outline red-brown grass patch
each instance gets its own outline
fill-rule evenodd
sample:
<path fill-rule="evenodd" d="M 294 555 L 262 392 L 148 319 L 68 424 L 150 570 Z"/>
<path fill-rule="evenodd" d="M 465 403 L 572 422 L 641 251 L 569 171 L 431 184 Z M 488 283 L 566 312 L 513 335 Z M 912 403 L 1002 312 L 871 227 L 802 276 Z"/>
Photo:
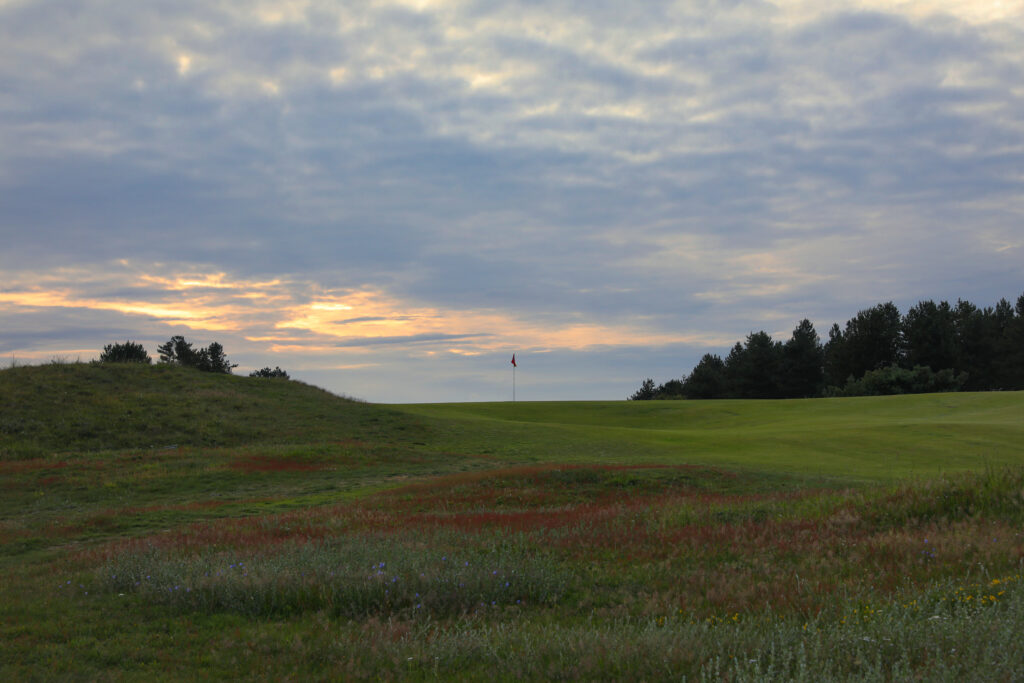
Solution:
<path fill-rule="evenodd" d="M 267 456 L 249 456 L 231 462 L 228 466 L 233 469 L 245 472 L 289 472 L 312 471 L 327 469 L 330 465 L 323 463 L 319 463 L 283 458 L 275 458 Z"/>
<path fill-rule="evenodd" d="M 66 461 L 56 461 L 40 458 L 38 459 L 16 461 L 0 461 L 0 474 L 15 473 L 43 470 L 57 470 L 65 468 L 70 464 Z"/>

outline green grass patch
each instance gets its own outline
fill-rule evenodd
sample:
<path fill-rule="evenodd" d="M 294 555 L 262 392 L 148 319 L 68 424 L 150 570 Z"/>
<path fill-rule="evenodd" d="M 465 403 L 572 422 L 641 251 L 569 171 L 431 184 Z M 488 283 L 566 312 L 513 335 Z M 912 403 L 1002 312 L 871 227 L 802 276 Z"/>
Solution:
<path fill-rule="evenodd" d="M 684 463 L 835 478 L 845 482 L 895 481 L 909 477 L 932 477 L 947 471 L 977 470 L 989 466 L 1024 464 L 1024 391 L 828 399 L 757 401 L 753 400 L 441 404 L 395 406 L 403 412 L 428 421 L 434 447 L 482 453 L 515 462 Z"/>
<path fill-rule="evenodd" d="M 801 401 L 627 402 L 372 406 L 341 399 L 302 384 L 200 374 L 178 368 L 78 365 L 0 370 L 0 676 L 5 680 L 279 679 L 328 680 L 1016 680 L 1024 654 L 1018 635 L 1024 630 L 1024 395 L 1019 392 Z"/>
<path fill-rule="evenodd" d="M 314 443 L 320 441 L 376 441 L 414 438 L 419 429 L 415 420 L 383 407 L 352 401 L 296 381 L 269 380 L 212 373 L 170 365 L 76 363 L 16 367 L 0 370 L 0 460 L 44 458 L 56 453 L 134 448 L 171 449 L 180 446 L 225 446 L 258 443 L 263 444 Z"/>

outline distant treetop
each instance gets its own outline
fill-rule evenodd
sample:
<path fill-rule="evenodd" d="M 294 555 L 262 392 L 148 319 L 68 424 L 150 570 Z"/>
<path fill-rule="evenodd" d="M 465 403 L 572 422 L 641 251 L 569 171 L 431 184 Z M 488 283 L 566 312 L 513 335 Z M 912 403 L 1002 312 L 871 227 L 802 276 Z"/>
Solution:
<path fill-rule="evenodd" d="M 261 369 L 250 373 L 249 377 L 260 378 L 272 378 L 289 379 L 289 374 L 279 367 L 275 367 L 272 371 L 268 366 Z"/>
<path fill-rule="evenodd" d="M 946 302 L 921 301 L 903 316 L 893 302 L 882 303 L 859 312 L 843 326 L 833 324 L 823 345 L 810 321 L 801 320 L 786 343 L 775 341 L 764 331 L 750 333 L 744 342 L 736 342 L 725 359 L 713 354 L 706 354 L 687 376 L 658 385 L 646 378 L 630 400 L 685 398 L 795 398 L 951 391 L 1024 390 L 1024 294 L 1013 305 L 1004 298 L 993 307 L 979 308 L 968 301 Z"/>

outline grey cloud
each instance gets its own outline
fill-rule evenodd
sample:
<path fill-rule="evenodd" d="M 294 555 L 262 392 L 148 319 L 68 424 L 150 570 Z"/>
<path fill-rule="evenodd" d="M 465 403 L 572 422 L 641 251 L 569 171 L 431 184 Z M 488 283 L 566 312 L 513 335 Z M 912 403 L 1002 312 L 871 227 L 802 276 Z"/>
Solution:
<path fill-rule="evenodd" d="M 493 335 L 487 334 L 420 334 L 412 335 L 366 337 L 332 342 L 333 346 L 340 348 L 351 347 L 364 347 L 388 345 L 423 344 L 427 343 L 465 341 L 486 338 Z"/>
<path fill-rule="evenodd" d="M 412 316 L 391 316 L 387 317 L 379 316 L 367 316 L 363 317 L 350 318 L 334 321 L 334 324 L 340 325 L 367 322 L 392 321 L 406 321 L 416 319 Z"/>
<path fill-rule="evenodd" d="M 307 370 L 290 373 L 295 377 L 324 386 L 334 391 L 380 402 L 506 401 L 512 398 L 510 357 L 514 349 L 509 348 L 507 353 L 492 353 L 471 357 L 442 354 L 410 360 L 384 353 L 381 365 L 345 370 Z M 707 350 L 681 345 L 654 348 L 635 347 L 568 352 L 534 352 L 523 350 L 517 351 L 517 400 L 555 400 L 624 399 L 634 391 L 645 377 L 651 376 L 663 381 L 687 373 Z M 409 382 L 409 376 L 418 378 L 414 385 Z"/>
<path fill-rule="evenodd" d="M 0 308 L 3 324 L 0 328 L 0 354 L 17 356 L 19 351 L 35 349 L 44 351 L 48 350 L 95 348 L 97 357 L 104 344 L 131 339 L 141 341 L 148 340 L 158 326 L 147 316 L 128 316 L 108 311 L 98 311 L 68 308 L 40 308 L 17 310 Z"/>
<path fill-rule="evenodd" d="M 619 3 L 477 3 L 439 15 L 356 4 L 313 3 L 303 22 L 263 25 L 247 5 L 232 3 L 101 4 L 79 7 L 43 2 L 0 8 L 0 144 L 6 152 L 0 162 L 0 268 L 104 263 L 113 256 L 143 262 L 211 264 L 242 277 L 293 276 L 333 288 L 377 286 L 402 299 L 439 308 L 490 307 L 539 320 L 573 316 L 602 321 L 642 320 L 659 330 L 743 332 L 758 315 L 792 318 L 850 314 L 851 297 L 914 297 L 955 281 L 980 301 L 988 280 L 996 300 L 1013 281 L 1013 247 L 996 255 L 971 235 L 975 225 L 1010 240 L 1019 223 L 1024 141 L 1020 28 L 975 28 L 940 19 L 920 21 L 882 13 L 839 13 L 793 29 L 763 21 L 781 9 L 747 3 L 623 6 Z M 527 35 L 517 21 L 561 19 L 577 40 Z M 512 72 L 506 87 L 471 89 L 461 69 Z M 781 254 L 777 271 L 745 265 L 732 256 Z M 769 295 L 787 272 L 803 274 L 809 282 Z M 176 50 L 194 54 L 190 72 L 178 76 Z M 451 24 L 466 30 L 457 41 L 445 36 Z M 260 91 L 262 79 L 278 84 L 277 95 Z M 335 84 L 329 71 L 338 66 L 350 70 Z M 96 295 L 126 294 L 114 286 Z"/>
<path fill-rule="evenodd" d="M 276 341 L 307 341 L 312 342 L 318 340 L 318 334 L 305 328 L 298 328 L 286 326 L 275 327 L 275 331 L 268 336 Z"/>

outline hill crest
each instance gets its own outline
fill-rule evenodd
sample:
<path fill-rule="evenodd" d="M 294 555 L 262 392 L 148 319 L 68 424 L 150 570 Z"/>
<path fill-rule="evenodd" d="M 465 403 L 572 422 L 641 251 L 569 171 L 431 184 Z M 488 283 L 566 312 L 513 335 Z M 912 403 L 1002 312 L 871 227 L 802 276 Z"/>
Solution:
<path fill-rule="evenodd" d="M 203 372 L 176 366 L 109 363 L 53 363 L 45 365 L 11 367 L 0 371 L 0 460 L 21 459 L 68 451 L 166 447 L 170 445 L 227 446 L 255 443 L 283 443 L 373 437 L 385 426 L 392 431 L 400 422 L 407 427 L 414 419 L 385 408 L 334 395 L 322 389 L 293 380 L 254 378 Z"/>

